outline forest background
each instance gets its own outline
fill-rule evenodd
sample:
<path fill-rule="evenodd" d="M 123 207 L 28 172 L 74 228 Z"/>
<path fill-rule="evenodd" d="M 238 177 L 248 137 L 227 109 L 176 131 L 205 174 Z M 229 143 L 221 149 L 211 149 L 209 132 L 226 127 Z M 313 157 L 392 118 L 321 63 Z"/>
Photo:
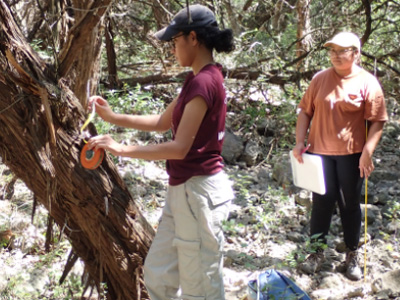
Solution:
<path fill-rule="evenodd" d="M 78 284 L 68 285 L 67 291 L 59 290 L 59 295 L 70 295 L 89 286 L 96 286 L 99 294 L 110 299 L 138 299 L 147 297 L 142 278 L 142 263 L 155 231 L 143 215 L 141 205 L 118 173 L 127 162 L 107 155 L 99 171 L 87 171 L 80 166 L 79 154 L 83 144 L 80 129 L 90 112 L 86 111 L 87 96 L 98 94 L 105 96 L 116 111 L 143 114 L 160 112 L 176 95 L 187 70 L 176 65 L 169 44 L 157 42 L 152 33 L 169 23 L 174 13 L 185 6 L 186 2 L 174 1 L 38 0 L 34 1 L 0 0 L 0 127 L 0 155 L 7 170 L 7 181 L 2 183 L 4 200 L 11 199 L 14 184 L 20 179 L 33 194 L 28 206 L 33 220 L 38 207 L 45 208 L 45 242 L 36 251 L 45 255 L 59 253 L 61 236 L 65 236 L 72 249 L 67 259 L 61 282 L 78 259 L 84 261 L 86 278 L 82 287 Z M 294 0 L 282 1 L 196 1 L 210 7 L 216 14 L 220 27 L 233 29 L 236 47 L 233 53 L 215 56 L 223 66 L 228 94 L 228 131 L 242 138 L 244 146 L 258 144 L 251 160 L 241 161 L 239 156 L 226 163 L 245 170 L 266 164 L 293 146 L 296 108 L 312 76 L 321 69 L 329 67 L 329 58 L 322 45 L 338 31 L 351 31 L 360 36 L 362 43 L 362 67 L 376 76 L 382 84 L 391 121 L 398 118 L 400 71 L 400 1 L 327 1 Z M 169 135 L 133 133 L 111 126 L 96 119 L 89 127 L 90 134 L 109 133 L 128 143 L 162 142 L 168 139 Z M 7 221 L 0 230 L 6 238 L 3 245 L 9 250 L 11 236 L 10 217 L 2 214 Z M 4 290 L 8 298 L 13 297 L 13 287 L 8 286 Z M 245 193 L 243 186 L 238 188 L 243 198 Z M 62 248 L 65 253 L 69 247 L 63 244 Z M 136 178 L 134 184 L 141 184 Z"/>

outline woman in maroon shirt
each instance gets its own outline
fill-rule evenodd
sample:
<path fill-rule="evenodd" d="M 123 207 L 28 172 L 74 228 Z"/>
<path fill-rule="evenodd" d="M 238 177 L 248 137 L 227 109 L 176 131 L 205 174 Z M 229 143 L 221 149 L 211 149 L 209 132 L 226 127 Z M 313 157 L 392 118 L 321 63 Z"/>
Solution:
<path fill-rule="evenodd" d="M 169 175 L 169 188 L 160 224 L 156 235 L 145 261 L 145 283 L 150 295 L 151 299 L 204 299 L 225 300 L 222 276 L 222 263 L 223 235 L 221 224 L 228 216 L 230 202 L 234 198 L 230 182 L 223 170 L 221 153 L 225 129 L 226 97 L 220 65 L 215 63 L 213 57 L 213 50 L 220 52 L 229 52 L 234 49 L 232 31 L 219 29 L 214 15 L 210 9 L 200 5 L 193 5 L 179 11 L 169 25 L 155 34 L 159 40 L 172 42 L 174 55 L 180 65 L 193 68 L 183 84 L 181 93 L 166 109 L 161 115 L 141 116 L 115 114 L 104 99 L 97 96 L 91 97 L 89 105 L 96 105 L 96 111 L 102 119 L 116 125 L 148 131 L 164 131 L 172 129 L 174 140 L 164 143 L 144 146 L 120 144 L 107 135 L 92 137 L 88 143 L 90 148 L 102 148 L 117 156 L 124 156 L 152 160 L 167 160 L 167 171 Z"/>

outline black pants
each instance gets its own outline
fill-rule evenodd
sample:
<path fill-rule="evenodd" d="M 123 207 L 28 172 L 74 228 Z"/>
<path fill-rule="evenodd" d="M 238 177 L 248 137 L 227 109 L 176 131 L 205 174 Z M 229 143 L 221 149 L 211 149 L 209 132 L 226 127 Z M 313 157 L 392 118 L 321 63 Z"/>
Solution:
<path fill-rule="evenodd" d="M 361 153 L 356 154 L 340 156 L 329 156 L 321 155 L 323 163 L 326 191 L 326 195 L 320 195 L 313 192 L 313 203 L 311 217 L 311 236 L 318 234 L 322 234 L 317 238 L 325 241 L 325 237 L 328 233 L 336 203 L 338 203 L 344 235 L 344 240 L 347 247 L 351 250 L 357 250 L 359 241 L 361 226 L 361 218 L 360 199 L 363 180 L 360 176 L 359 164 L 359 160 Z"/>

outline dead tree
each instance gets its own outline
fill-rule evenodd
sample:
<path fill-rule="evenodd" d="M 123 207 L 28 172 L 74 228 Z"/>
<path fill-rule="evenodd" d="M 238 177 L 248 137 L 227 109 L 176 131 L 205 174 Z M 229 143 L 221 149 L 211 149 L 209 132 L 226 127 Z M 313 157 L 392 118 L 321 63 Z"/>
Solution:
<path fill-rule="evenodd" d="M 147 299 L 148 295 L 142 279 L 143 263 L 154 235 L 152 227 L 148 224 L 130 195 L 111 160 L 107 155 L 99 168 L 95 170 L 87 170 L 80 165 L 79 158 L 80 151 L 83 145 L 80 128 L 86 118 L 85 111 L 80 98 L 72 91 L 68 76 L 84 46 L 106 12 L 111 0 L 93 0 L 90 8 L 69 31 L 56 65 L 45 62 L 29 45 L 15 22 L 6 0 L 0 0 L 0 156 L 13 173 L 20 178 L 35 195 L 35 199 L 47 208 L 50 215 L 69 239 L 73 250 L 71 262 L 78 256 L 83 260 L 90 278 L 99 288 L 103 285 L 107 287 L 107 299 Z M 91 134 L 96 134 L 95 128 L 90 126 Z"/>

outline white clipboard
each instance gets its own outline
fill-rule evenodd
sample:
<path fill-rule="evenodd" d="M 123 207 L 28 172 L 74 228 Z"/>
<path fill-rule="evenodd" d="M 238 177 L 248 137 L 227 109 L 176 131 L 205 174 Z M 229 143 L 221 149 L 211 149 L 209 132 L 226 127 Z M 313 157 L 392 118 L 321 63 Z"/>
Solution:
<path fill-rule="evenodd" d="M 301 165 L 293 155 L 292 151 L 289 152 L 290 156 L 292 172 L 293 181 L 294 185 L 311 191 L 319 194 L 324 195 L 326 191 L 323 170 L 322 160 L 321 156 L 304 153 L 303 152 L 302 156 L 304 163 Z"/>

